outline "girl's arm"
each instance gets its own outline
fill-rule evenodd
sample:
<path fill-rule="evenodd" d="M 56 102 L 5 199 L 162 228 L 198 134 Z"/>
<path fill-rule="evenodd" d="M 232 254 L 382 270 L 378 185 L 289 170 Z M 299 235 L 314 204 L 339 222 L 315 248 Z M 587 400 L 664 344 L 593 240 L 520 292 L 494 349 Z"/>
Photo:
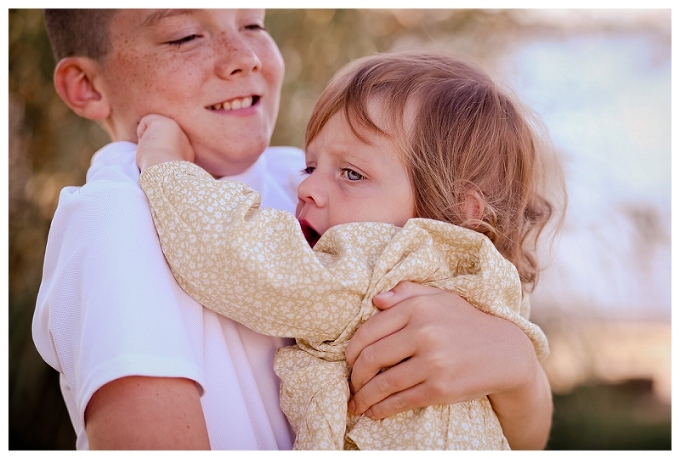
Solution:
<path fill-rule="evenodd" d="M 149 201 L 155 226 L 167 261 L 178 283 L 191 297 L 204 306 L 263 334 L 323 341 L 336 338 L 356 312 L 342 305 L 331 309 L 325 306 L 330 298 L 341 300 L 353 299 L 340 282 L 323 266 L 306 241 L 295 217 L 288 212 L 271 209 L 260 209 L 260 195 L 245 185 L 234 181 L 217 181 L 204 170 L 192 163 L 177 159 L 192 159 L 193 153 L 185 135 L 173 120 L 153 114 L 140 122 L 137 160 L 142 172 L 139 182 Z"/>
<path fill-rule="evenodd" d="M 347 361 L 353 366 L 352 385 L 355 393 L 350 403 L 350 410 L 378 419 L 410 409 L 437 404 L 449 404 L 488 396 L 500 421 L 512 449 L 542 449 L 546 445 L 552 419 L 552 397 L 548 381 L 527 335 L 512 322 L 481 312 L 455 294 L 413 283 L 401 283 L 390 292 L 375 297 L 374 304 L 384 311 L 373 316 L 359 329 L 346 348 Z M 390 367 L 387 371 L 380 373 L 380 368 Z"/>
<path fill-rule="evenodd" d="M 137 129 L 137 133 L 139 141 L 136 153 L 136 161 L 141 173 L 155 165 L 171 161 L 183 161 L 194 162 L 195 154 L 186 135 L 175 121 L 164 116 L 152 114 L 142 118 Z"/>

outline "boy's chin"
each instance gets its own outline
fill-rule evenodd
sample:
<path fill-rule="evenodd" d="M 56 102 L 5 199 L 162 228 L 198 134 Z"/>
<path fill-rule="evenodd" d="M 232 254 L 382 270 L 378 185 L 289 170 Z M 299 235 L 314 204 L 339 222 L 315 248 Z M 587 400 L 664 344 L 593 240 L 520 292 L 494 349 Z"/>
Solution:
<path fill-rule="evenodd" d="M 206 170 L 207 172 L 216 177 L 221 177 L 237 175 L 242 173 L 252 166 L 259 158 L 266 148 L 256 152 L 252 151 L 248 152 L 228 151 L 214 151 L 208 152 L 196 150 L 196 164 Z"/>

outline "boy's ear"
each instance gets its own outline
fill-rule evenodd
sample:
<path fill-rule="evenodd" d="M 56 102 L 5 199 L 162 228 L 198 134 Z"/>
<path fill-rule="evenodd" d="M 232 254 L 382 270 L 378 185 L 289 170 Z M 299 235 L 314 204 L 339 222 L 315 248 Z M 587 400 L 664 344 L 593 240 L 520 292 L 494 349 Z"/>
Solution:
<path fill-rule="evenodd" d="M 64 102 L 79 116 L 96 121 L 107 119 L 111 110 L 107 99 L 99 86 L 98 77 L 102 67 L 94 60 L 86 57 L 69 57 L 60 60 L 57 64 L 54 75 L 54 83 L 57 92 Z"/>

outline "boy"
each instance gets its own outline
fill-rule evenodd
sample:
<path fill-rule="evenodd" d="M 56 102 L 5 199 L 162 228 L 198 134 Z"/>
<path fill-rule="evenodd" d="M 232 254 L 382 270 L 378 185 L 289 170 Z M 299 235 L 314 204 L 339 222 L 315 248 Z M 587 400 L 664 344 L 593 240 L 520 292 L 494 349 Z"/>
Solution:
<path fill-rule="evenodd" d="M 114 141 L 95 155 L 84 187 L 64 189 L 52 224 L 34 322 L 34 341 L 43 358 L 61 373 L 62 391 L 78 437 L 77 448 L 171 449 L 176 448 L 251 449 L 289 449 L 293 441 L 290 429 L 278 406 L 278 381 L 272 371 L 273 350 L 289 342 L 262 336 L 202 308 L 180 291 L 164 261 L 144 196 L 137 183 L 139 172 L 134 163 L 137 122 L 149 112 L 173 117 L 187 134 L 196 153 L 196 163 L 215 176 L 231 176 L 261 191 L 264 206 L 293 211 L 295 204 L 295 173 L 304 167 L 302 156 L 295 149 L 267 149 L 277 115 L 283 68 L 280 52 L 264 29 L 264 11 L 250 10 L 72 10 L 45 14 L 56 56 L 55 85 L 60 96 L 78 115 L 100 122 Z M 549 430 L 550 388 L 523 333 L 511 324 L 481 315 L 456 296 L 405 284 L 380 306 L 390 309 L 362 327 L 348 349 L 348 359 L 354 366 L 352 381 L 357 395 L 349 408 L 378 418 L 407 408 L 472 397 L 474 393 L 499 394 L 494 404 L 512 447 L 543 447 Z M 493 354 L 487 372 L 507 358 L 502 349 L 524 347 L 526 370 L 520 375 L 488 374 L 471 366 L 464 350 L 454 363 L 449 349 L 461 327 L 457 318 L 441 319 L 455 312 L 475 315 L 465 321 L 465 332 L 475 331 L 475 322 L 493 322 L 504 345 L 464 341 L 466 346 Z M 408 359 L 422 370 L 418 375 L 399 375 L 401 364 L 373 379 L 380 368 Z M 515 437 L 512 430 L 520 425 L 531 437 Z M 427 314 L 411 312 L 426 305 Z M 423 332 L 435 337 L 423 341 Z"/>

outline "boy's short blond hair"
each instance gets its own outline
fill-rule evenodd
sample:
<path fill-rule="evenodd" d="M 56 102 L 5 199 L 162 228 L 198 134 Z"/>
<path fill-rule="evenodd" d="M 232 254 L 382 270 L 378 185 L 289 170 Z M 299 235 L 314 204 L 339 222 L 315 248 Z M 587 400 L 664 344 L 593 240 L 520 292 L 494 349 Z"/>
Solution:
<path fill-rule="evenodd" d="M 554 151 L 541 133 L 540 126 L 510 94 L 500 89 L 484 71 L 462 59 L 441 53 L 410 52 L 376 55 L 351 62 L 337 74 L 320 96 L 307 127 L 305 145 L 312 141 L 332 116 L 341 110 L 357 136 L 361 138 L 358 127 L 381 133 L 391 138 L 410 176 L 415 196 L 415 216 L 448 222 L 473 229 L 487 235 L 503 255 L 516 266 L 525 289 L 530 292 L 536 283 L 539 269 L 537 254 L 538 237 L 557 209 L 561 209 L 565 199 L 562 173 L 558 163 L 548 169 L 547 163 L 555 159 Z M 380 127 L 369 115 L 368 103 L 378 101 L 389 125 Z M 465 219 L 467 197 L 475 199 L 481 214 L 480 219 Z M 552 194 L 547 186 L 548 181 L 561 191 Z M 415 111 L 405 110 L 412 103 Z M 553 176 L 545 177 L 549 169 Z"/>
<path fill-rule="evenodd" d="M 45 23 L 53 54 L 57 62 L 65 57 L 79 56 L 88 57 L 99 61 L 108 53 L 110 44 L 110 32 L 109 28 L 111 19 L 117 10 L 113 9 L 45 9 L 44 14 Z"/>

